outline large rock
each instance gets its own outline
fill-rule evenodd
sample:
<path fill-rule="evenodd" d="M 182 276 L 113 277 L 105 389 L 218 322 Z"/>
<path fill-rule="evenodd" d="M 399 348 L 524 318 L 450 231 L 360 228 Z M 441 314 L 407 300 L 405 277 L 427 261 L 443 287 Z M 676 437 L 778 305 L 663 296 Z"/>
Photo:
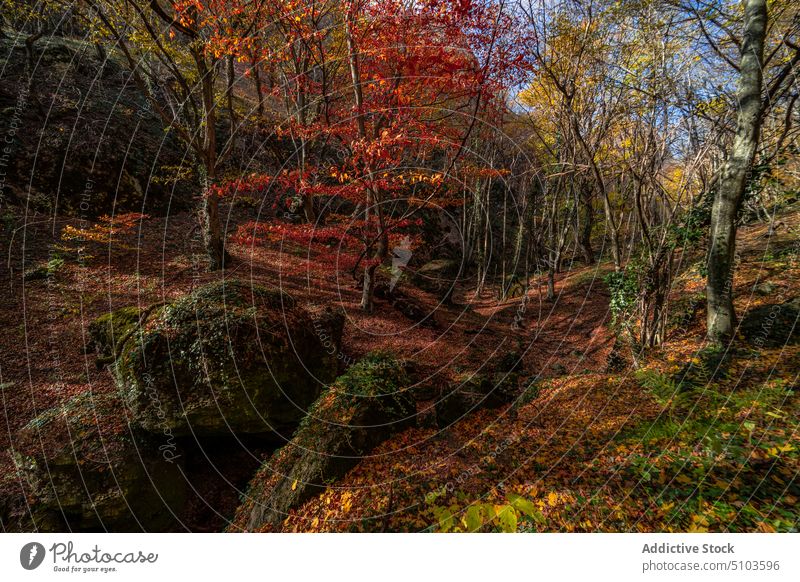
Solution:
<path fill-rule="evenodd" d="M 186 150 L 174 131 L 165 132 L 163 121 L 131 80 L 124 57 L 116 51 L 98 55 L 96 43 L 46 34 L 33 45 L 36 66 L 29 81 L 24 36 L 0 36 L 0 61 L 4 65 L 0 77 L 0 133 L 4 140 L 3 146 L 12 152 L 3 165 L 4 199 L 32 211 L 47 212 L 91 218 L 105 214 L 133 211 L 160 214 L 190 207 L 199 182 L 194 176 L 176 178 Z"/>
<path fill-rule="evenodd" d="M 99 317 L 89 325 L 90 342 L 87 348 L 96 350 L 102 358 L 111 358 L 112 363 L 119 349 L 129 340 L 139 324 L 141 310 L 137 307 L 133 306 L 119 309 Z"/>
<path fill-rule="evenodd" d="M 375 287 L 374 293 L 375 297 L 386 300 L 396 309 L 406 317 L 421 327 L 435 329 L 439 327 L 433 312 L 421 302 L 403 292 L 400 288 L 391 286 L 384 282 L 379 282 Z"/>
<path fill-rule="evenodd" d="M 340 314 L 326 313 L 317 321 L 284 292 L 234 280 L 212 283 L 173 303 L 139 315 L 133 323 L 134 312 L 121 312 L 95 324 L 93 338 L 100 353 L 116 352 L 115 373 L 134 420 L 138 425 L 153 433 L 168 432 L 176 436 L 218 436 L 234 434 L 259 434 L 290 430 L 298 424 L 323 388 L 336 377 L 343 319 Z"/>
<path fill-rule="evenodd" d="M 179 466 L 181 459 L 175 454 L 174 443 L 139 433 L 128 425 L 123 404 L 116 395 L 96 395 L 84 393 L 69 400 L 63 405 L 43 412 L 22 429 L 15 440 L 14 462 L 26 493 L 33 520 L 32 527 L 39 531 L 170 531 L 179 527 L 179 516 L 185 502 L 186 483 Z"/>
<path fill-rule="evenodd" d="M 278 529 L 288 512 L 322 491 L 333 481 L 341 477 L 376 446 L 397 432 L 414 425 L 415 403 L 406 387 L 409 383 L 403 365 L 387 355 L 373 354 L 351 367 L 332 387 L 320 396 L 290 443 L 275 453 L 253 478 L 243 504 L 238 510 L 232 529 L 253 531 Z"/>

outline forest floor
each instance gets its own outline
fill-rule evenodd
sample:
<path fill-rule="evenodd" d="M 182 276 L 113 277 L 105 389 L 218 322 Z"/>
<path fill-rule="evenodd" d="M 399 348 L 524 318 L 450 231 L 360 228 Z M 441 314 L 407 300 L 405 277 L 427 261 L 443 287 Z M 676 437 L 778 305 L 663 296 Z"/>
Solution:
<path fill-rule="evenodd" d="M 286 531 L 391 531 L 503 529 L 502 508 L 519 494 L 536 508 L 514 516 L 516 529 L 549 531 L 790 530 L 797 527 L 799 411 L 796 389 L 800 355 L 798 346 L 752 349 L 742 345 L 725 376 L 687 391 L 673 377 L 686 363 L 697 361 L 703 349 L 702 277 L 694 257 L 676 281 L 670 338 L 636 371 L 606 372 L 615 336 L 610 327 L 609 296 L 602 279 L 608 264 L 575 267 L 557 276 L 555 301 L 545 301 L 543 282 L 523 297 L 500 301 L 493 289 L 477 295 L 468 282 L 458 286 L 452 305 L 441 305 L 434 296 L 408 285 L 402 290 L 435 314 L 436 328 L 419 325 L 379 299 L 372 315 L 358 310 L 360 291 L 329 262 L 306 254 L 305 249 L 276 245 L 268 247 L 231 246 L 233 261 L 224 277 L 281 287 L 314 309 L 336 302 L 348 312 L 342 351 L 354 360 L 375 349 L 385 349 L 413 362 L 426 383 L 445 386 L 463 371 L 479 371 L 492 359 L 511 351 L 521 352 L 529 386 L 521 400 L 505 408 L 475 412 L 448 429 L 413 428 L 384 443 L 339 482 L 291 514 L 283 524 Z M 82 392 L 104 393 L 115 390 L 110 372 L 95 367 L 94 355 L 84 353 L 89 323 L 111 309 L 174 299 L 221 275 L 205 273 L 192 215 L 180 214 L 165 218 L 149 218 L 112 242 L 84 240 L 82 255 L 62 239 L 66 226 L 85 226 L 76 221 L 54 222 L 43 217 L 6 223 L 0 302 L 0 386 L 6 426 L 0 437 L 0 495 L 11 495 L 17 486 L 11 457 L 15 432 L 40 413 Z M 738 313 L 800 296 L 799 212 L 784 216 L 777 234 L 768 238 L 764 224 L 742 228 L 735 288 Z M 38 280 L 22 274 L 37 268 L 47 274 Z M 429 414 L 432 403 L 420 403 L 419 415 Z M 234 212 L 229 227 L 245 219 Z"/>

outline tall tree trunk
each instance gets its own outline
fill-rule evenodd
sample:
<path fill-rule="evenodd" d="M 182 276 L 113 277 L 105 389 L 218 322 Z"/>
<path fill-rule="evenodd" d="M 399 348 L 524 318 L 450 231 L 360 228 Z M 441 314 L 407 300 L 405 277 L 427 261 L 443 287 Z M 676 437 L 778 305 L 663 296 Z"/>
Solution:
<path fill-rule="evenodd" d="M 298 85 L 297 108 L 296 117 L 300 127 L 305 128 L 307 119 L 307 104 L 306 91 L 304 87 Z M 314 224 L 317 218 L 314 207 L 313 198 L 307 191 L 301 192 L 304 215 L 308 224 Z M 306 177 L 307 151 L 307 139 L 302 133 L 299 137 L 300 144 L 299 151 L 299 162 L 301 178 L 302 182 L 305 183 Z M 296 71 L 299 77 L 301 75 L 301 71 Z M 305 70 L 302 73 L 303 77 L 306 73 Z"/>
<path fill-rule="evenodd" d="M 202 228 L 205 245 L 209 260 L 209 269 L 213 271 L 224 268 L 226 256 L 219 217 L 219 199 L 212 189 L 216 182 L 217 158 L 216 131 L 216 111 L 214 101 L 214 87 L 213 66 L 207 66 L 204 55 L 195 51 L 194 56 L 201 76 L 204 124 L 204 130 L 201 147 L 206 174 L 204 184 L 202 211 Z"/>
<path fill-rule="evenodd" d="M 302 198 L 303 202 L 303 206 L 304 214 L 306 221 L 310 224 L 315 224 L 317 221 L 317 216 L 316 212 L 314 208 L 314 200 L 312 196 L 306 193 L 304 193 Z"/>
<path fill-rule="evenodd" d="M 234 59 L 233 55 L 228 55 L 226 58 L 226 97 L 229 116 L 230 139 L 232 143 L 235 143 L 236 137 L 236 128 L 237 124 L 236 119 L 236 114 L 234 108 L 234 94 L 235 74 Z"/>
<path fill-rule="evenodd" d="M 253 78 L 257 95 L 257 101 L 258 123 L 259 127 L 263 123 L 264 113 L 265 113 L 264 94 L 260 71 L 260 64 L 254 53 L 252 61 Z"/>
<path fill-rule="evenodd" d="M 741 45 L 740 77 L 737 97 L 738 111 L 735 137 L 722 171 L 712 207 L 708 275 L 706 291 L 708 307 L 707 323 L 709 340 L 715 343 L 721 343 L 731 338 L 736 321 L 732 297 L 732 284 L 734 265 L 736 230 L 736 220 L 758 143 L 762 115 L 761 98 L 763 78 L 762 68 L 764 47 L 767 25 L 767 11 L 766 0 L 744 0 L 744 33 Z"/>
<path fill-rule="evenodd" d="M 373 300 L 375 281 L 375 273 L 378 262 L 383 262 L 388 254 L 388 235 L 386 231 L 380 201 L 377 193 L 370 188 L 368 192 L 365 208 L 365 225 L 367 252 L 372 241 L 372 234 L 369 228 L 371 213 L 375 214 L 378 220 L 379 238 L 372 262 L 365 268 L 361 304 L 361 309 L 368 312 L 373 311 Z M 356 109 L 356 120 L 360 139 L 367 141 L 366 123 L 364 119 L 362 86 L 361 84 L 358 52 L 353 35 L 352 23 L 353 15 L 349 8 L 345 20 L 345 31 L 349 65 Z M 365 169 L 365 174 L 369 174 L 370 168 Z"/>
<path fill-rule="evenodd" d="M 586 264 L 591 266 L 595 262 L 591 239 L 594 220 L 590 187 L 586 183 L 579 193 L 579 208 L 576 212 L 576 242 L 580 249 Z"/>
<path fill-rule="evenodd" d="M 219 214 L 219 204 L 218 197 L 213 190 L 215 179 L 213 172 L 209 170 L 207 177 L 203 195 L 202 216 L 202 226 L 205 245 L 209 260 L 209 269 L 213 271 L 224 268 L 225 262 L 225 251 L 223 246 Z"/>
<path fill-rule="evenodd" d="M 573 132 L 589 164 L 595 179 L 596 185 L 603 199 L 607 230 L 610 240 L 611 251 L 615 269 L 618 273 L 621 269 L 621 256 L 619 244 L 619 228 L 615 218 L 609 195 L 604 177 L 595 158 L 595 154 L 586 142 L 580 130 L 576 115 L 570 110 L 570 118 Z M 567 98 L 571 101 L 571 96 Z"/>
<path fill-rule="evenodd" d="M 522 263 L 526 287 L 529 276 L 528 269 L 528 258 L 527 247 L 529 246 L 530 234 L 529 230 L 532 212 L 533 203 L 529 198 L 527 186 L 522 189 L 520 204 L 522 210 L 520 213 L 514 245 L 514 253 L 512 263 L 512 269 L 514 273 L 519 273 Z M 523 258 L 523 248 L 525 248 L 525 254 Z"/>
<path fill-rule="evenodd" d="M 621 271 L 621 257 L 619 237 L 619 229 L 614 216 L 609 197 L 607 192 L 603 191 L 604 210 L 606 219 L 606 224 L 610 242 L 611 252 L 615 270 L 617 272 Z"/>

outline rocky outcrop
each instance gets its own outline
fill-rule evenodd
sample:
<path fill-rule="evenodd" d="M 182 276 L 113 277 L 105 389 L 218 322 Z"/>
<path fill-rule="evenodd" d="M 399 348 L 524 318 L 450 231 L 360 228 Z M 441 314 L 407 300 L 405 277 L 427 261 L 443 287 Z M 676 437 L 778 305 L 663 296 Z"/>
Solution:
<path fill-rule="evenodd" d="M 22 429 L 15 440 L 14 464 L 34 511 L 32 528 L 42 531 L 176 531 L 203 525 L 204 516 L 197 515 L 198 502 L 223 507 L 228 503 L 222 492 L 213 492 L 219 499 L 198 499 L 204 484 L 196 482 L 203 460 L 211 454 L 212 471 L 226 470 L 226 478 L 213 481 L 220 490 L 228 476 L 239 478 L 235 467 L 226 467 L 220 443 L 226 443 L 228 457 L 234 458 L 231 441 L 220 438 L 233 433 L 238 444 L 244 438 L 257 449 L 274 451 L 274 431 L 293 431 L 323 388 L 336 377 L 344 314 L 328 309 L 314 317 L 283 292 L 234 281 L 212 283 L 173 303 L 123 308 L 101 316 L 89 325 L 90 347 L 98 353 L 98 362 L 111 364 L 119 390 L 110 394 L 83 393 L 40 415 Z M 250 466 L 243 479 L 248 479 L 256 467 Z"/>
<path fill-rule="evenodd" d="M 413 283 L 417 286 L 440 297 L 443 303 L 448 304 L 451 302 L 454 289 L 459 277 L 463 275 L 463 270 L 464 266 L 460 261 L 448 259 L 435 259 L 423 265 L 413 273 L 411 278 Z"/>
<path fill-rule="evenodd" d="M 140 308 L 131 306 L 119 309 L 101 316 L 92 322 L 89 326 L 90 341 L 86 351 L 95 350 L 102 359 L 109 358 L 111 363 L 115 360 L 119 349 L 130 340 L 132 334 L 138 326 L 140 321 Z"/>
<path fill-rule="evenodd" d="M 519 353 L 512 350 L 499 357 L 492 368 L 478 372 L 465 372 L 456 378 L 455 382 L 441 388 L 435 404 L 436 422 L 439 428 L 447 428 L 465 416 L 482 409 L 498 408 L 514 402 L 523 391 L 521 385 L 524 374 L 523 359 Z"/>
<path fill-rule="evenodd" d="M 344 319 L 329 313 L 316 327 L 312 316 L 284 292 L 232 280 L 212 283 L 177 301 L 137 316 L 133 310 L 119 311 L 95 322 L 92 327 L 93 340 L 100 354 L 115 353 L 114 371 L 134 422 L 147 431 L 182 436 L 221 436 L 233 434 L 257 434 L 290 430 L 300 422 L 323 388 L 336 377 L 338 366 L 337 351 Z M 325 341 L 332 343 L 335 349 L 325 348 Z"/>
<path fill-rule="evenodd" d="M 433 311 L 398 287 L 393 287 L 385 282 L 379 282 L 375 287 L 374 294 L 376 298 L 382 299 L 388 301 L 391 306 L 413 322 L 421 327 L 432 329 L 437 329 L 439 326 Z"/>
<path fill-rule="evenodd" d="M 163 121 L 131 80 L 122 56 L 113 52 L 98 54 L 95 43 L 46 34 L 33 45 L 36 65 L 29 80 L 24 38 L 0 37 L 0 61 L 4 64 L 0 82 L 0 133 L 7 141 L 4 197 L 11 203 L 33 211 L 88 218 L 131 211 L 158 214 L 190 208 L 199 183 L 195 176 L 179 175 L 185 148 L 174 132 L 165 132 Z"/>
<path fill-rule="evenodd" d="M 89 325 L 90 345 L 101 364 L 110 364 L 119 388 L 111 394 L 81 393 L 58 407 L 43 412 L 22 429 L 16 437 L 13 460 L 17 470 L 14 476 L 33 512 L 25 529 L 44 531 L 169 531 L 218 529 L 232 515 L 240 492 L 258 466 L 253 454 L 268 454 L 283 442 L 275 432 L 291 435 L 323 388 L 335 379 L 339 363 L 344 313 L 328 309 L 314 316 L 281 291 L 234 281 L 212 283 L 173 303 L 123 308 L 101 316 Z M 356 447 L 370 447 L 369 436 L 361 440 L 354 432 Z M 374 410 L 368 406 L 362 420 L 369 421 Z"/>
<path fill-rule="evenodd" d="M 171 531 L 180 528 L 179 517 L 186 499 L 186 483 L 179 466 L 181 459 L 175 456 L 172 445 L 160 442 L 154 435 L 146 435 L 129 426 L 122 401 L 115 395 L 96 395 L 84 393 L 69 400 L 61 406 L 43 412 L 22 429 L 15 440 L 14 461 L 32 510 L 33 528 L 39 531 L 105 531 L 124 532 L 147 531 Z"/>
<path fill-rule="evenodd" d="M 319 397 L 290 443 L 278 451 L 262 467 L 253 479 L 231 529 L 252 531 L 277 530 L 289 512 L 313 496 L 321 492 L 333 481 L 341 477 L 376 446 L 394 434 L 414 424 L 415 403 L 406 387 L 409 383 L 404 367 L 390 356 L 381 354 L 372 354 L 354 365 Z"/>

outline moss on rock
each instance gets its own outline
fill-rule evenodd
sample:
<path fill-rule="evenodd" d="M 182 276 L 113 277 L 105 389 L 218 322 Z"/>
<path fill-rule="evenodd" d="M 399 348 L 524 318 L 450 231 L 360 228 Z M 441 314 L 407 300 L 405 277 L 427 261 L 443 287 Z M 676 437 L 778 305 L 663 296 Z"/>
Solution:
<path fill-rule="evenodd" d="M 521 393 L 519 386 L 521 376 L 515 369 L 509 370 L 504 370 L 499 367 L 494 372 L 486 375 L 475 373 L 466 373 L 457 378 L 457 383 L 453 386 L 445 387 L 441 392 L 435 404 L 436 421 L 438 428 L 447 428 L 465 416 L 482 409 L 498 408 L 513 402 Z"/>
<path fill-rule="evenodd" d="M 101 316 L 92 322 L 88 329 L 93 347 L 103 356 L 114 356 L 120 343 L 129 338 L 131 333 L 139 323 L 140 311 L 139 307 L 125 307 Z"/>
<path fill-rule="evenodd" d="M 162 455 L 158 443 L 153 437 L 139 433 L 128 425 L 123 404 L 118 395 L 98 395 L 82 393 L 58 407 L 45 411 L 22 428 L 15 442 L 14 464 L 27 489 L 35 529 L 42 531 L 168 531 L 176 528 L 177 518 L 185 502 L 186 484 L 178 465 L 179 459 Z"/>
<path fill-rule="evenodd" d="M 177 436 L 205 436 L 282 431 L 299 423 L 324 386 L 336 377 L 337 359 L 333 350 L 326 350 L 310 314 L 284 292 L 232 280 L 212 283 L 150 315 L 142 329 L 125 344 L 115 366 L 115 373 L 136 422 L 145 429 L 155 433 L 168 431 Z"/>
<path fill-rule="evenodd" d="M 232 528 L 252 531 L 277 529 L 288 512 L 325 489 L 327 485 L 341 477 L 376 446 L 397 432 L 414 425 L 415 403 L 406 387 L 410 383 L 402 364 L 389 355 L 374 352 L 354 365 L 342 376 L 314 404 L 290 443 L 275 453 L 253 478 L 243 504 L 238 510 Z"/>

